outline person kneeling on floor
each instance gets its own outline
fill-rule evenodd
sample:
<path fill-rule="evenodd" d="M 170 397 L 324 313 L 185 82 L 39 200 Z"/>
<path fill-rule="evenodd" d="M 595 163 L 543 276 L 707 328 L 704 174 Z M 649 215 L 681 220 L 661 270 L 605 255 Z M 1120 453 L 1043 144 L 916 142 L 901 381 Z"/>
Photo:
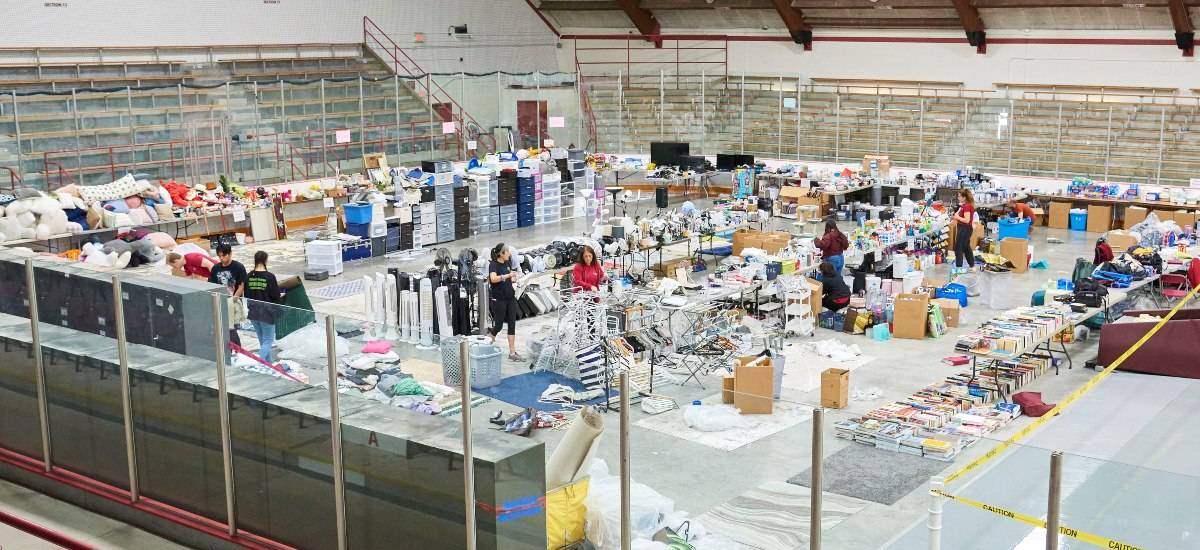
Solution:
<path fill-rule="evenodd" d="M 822 262 L 819 266 L 819 270 L 822 277 L 823 292 L 822 301 L 823 307 L 834 312 L 838 311 L 846 307 L 850 300 L 851 290 L 845 282 L 841 274 L 837 272 L 835 266 L 829 262 Z"/>

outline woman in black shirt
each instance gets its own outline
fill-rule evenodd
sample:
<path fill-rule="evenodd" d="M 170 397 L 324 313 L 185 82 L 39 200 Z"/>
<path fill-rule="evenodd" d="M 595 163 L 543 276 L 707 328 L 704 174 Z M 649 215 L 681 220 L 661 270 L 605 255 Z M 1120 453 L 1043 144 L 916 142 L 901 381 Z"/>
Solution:
<path fill-rule="evenodd" d="M 260 346 L 259 355 L 266 363 L 273 363 L 272 346 L 275 340 L 277 307 L 273 304 L 279 303 L 283 297 L 275 276 L 267 270 L 267 262 L 268 254 L 264 251 L 257 251 L 254 257 L 255 267 L 246 275 L 244 296 L 248 299 L 248 318 L 254 327 Z"/>
<path fill-rule="evenodd" d="M 827 261 L 820 263 L 819 268 L 822 278 L 823 291 L 822 304 L 825 308 L 835 312 L 844 308 L 848 305 L 851 292 L 841 275 L 830 262 Z"/>
<path fill-rule="evenodd" d="M 505 244 L 501 243 L 492 248 L 488 279 L 490 283 L 490 309 L 493 321 L 493 327 L 491 334 L 493 341 L 499 335 L 502 325 L 507 324 L 507 336 L 510 360 L 520 362 L 526 359 L 516 352 L 515 344 L 517 307 L 512 280 L 516 278 L 518 274 L 512 271 L 510 265 L 511 251 Z"/>

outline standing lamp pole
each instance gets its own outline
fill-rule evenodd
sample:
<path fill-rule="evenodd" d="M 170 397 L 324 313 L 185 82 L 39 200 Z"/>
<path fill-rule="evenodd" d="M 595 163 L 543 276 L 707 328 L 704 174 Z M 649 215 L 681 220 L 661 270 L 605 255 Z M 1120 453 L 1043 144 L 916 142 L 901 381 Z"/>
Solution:
<path fill-rule="evenodd" d="M 475 488 L 473 453 L 471 406 L 471 384 L 470 345 L 465 337 L 459 344 L 459 352 L 461 368 L 462 432 L 463 456 L 465 528 L 467 550 L 476 550 L 476 521 Z"/>
<path fill-rule="evenodd" d="M 1050 457 L 1050 468 L 1046 528 L 1046 550 L 1059 550 L 1059 532 L 1061 509 L 1062 461 L 1063 456 L 1061 451 L 1054 451 Z"/>
<path fill-rule="evenodd" d="M 810 470 L 811 474 L 810 505 L 810 537 L 809 546 L 810 550 L 821 550 L 822 536 L 823 473 L 822 469 L 823 457 L 823 430 L 824 408 L 816 408 L 813 412 L 813 420 L 812 449 Z"/>

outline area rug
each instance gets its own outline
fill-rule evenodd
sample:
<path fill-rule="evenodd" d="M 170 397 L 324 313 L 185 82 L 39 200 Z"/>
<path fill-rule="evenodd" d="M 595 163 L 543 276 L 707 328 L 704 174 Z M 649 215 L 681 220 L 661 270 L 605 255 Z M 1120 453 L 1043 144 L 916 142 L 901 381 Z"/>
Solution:
<path fill-rule="evenodd" d="M 360 278 L 356 278 L 348 281 L 312 289 L 308 291 L 309 296 L 329 300 L 348 297 L 362 293 L 364 289 L 364 281 Z"/>
<path fill-rule="evenodd" d="M 531 408 L 542 411 L 553 412 L 563 410 L 562 405 L 551 403 L 543 403 L 539 402 L 540 397 L 550 384 L 559 384 L 567 386 L 581 392 L 586 391 L 586 387 L 579 381 L 559 374 L 547 371 L 534 371 L 504 378 L 499 385 L 488 388 L 473 390 L 477 393 L 523 408 Z M 592 400 L 575 404 L 578 405 L 595 405 L 603 402 L 603 396 Z M 610 395 L 617 395 L 616 390 L 610 390 Z"/>
<path fill-rule="evenodd" d="M 928 485 L 929 479 L 947 468 L 951 464 L 908 454 L 883 450 L 855 443 L 826 458 L 823 463 L 824 491 L 887 505 L 891 505 L 915 490 Z M 811 470 L 807 470 L 790 479 L 788 483 L 806 487 L 811 485 Z"/>
<path fill-rule="evenodd" d="M 779 550 L 807 548 L 810 534 L 810 492 L 808 488 L 794 485 L 781 481 L 772 481 L 757 487 L 714 508 L 698 518 L 698 522 L 711 532 L 728 538 L 746 547 L 767 550 Z M 828 530 L 865 507 L 867 502 L 841 496 L 826 494 L 823 500 L 822 529 Z"/>
<path fill-rule="evenodd" d="M 810 419 L 812 415 L 812 408 L 801 404 L 784 401 L 775 401 L 773 414 L 765 415 L 744 415 L 755 423 L 752 427 L 718 432 L 702 432 L 688 427 L 683 416 L 686 407 L 651 416 L 635 422 L 636 426 L 676 437 L 725 451 L 732 451 L 749 444 L 797 425 Z M 706 404 L 721 404 L 721 398 L 719 393 L 700 400 Z"/>

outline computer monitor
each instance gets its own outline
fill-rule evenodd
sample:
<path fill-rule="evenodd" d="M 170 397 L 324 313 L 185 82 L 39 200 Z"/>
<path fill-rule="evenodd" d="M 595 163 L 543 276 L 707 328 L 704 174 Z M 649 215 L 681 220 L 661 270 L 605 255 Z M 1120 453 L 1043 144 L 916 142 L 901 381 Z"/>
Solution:
<path fill-rule="evenodd" d="M 686 170 L 703 170 L 706 163 L 706 160 L 704 156 L 690 156 L 681 157 L 679 167 Z"/>
<path fill-rule="evenodd" d="M 683 142 L 651 142 L 651 162 L 659 166 L 679 166 L 684 157 L 689 155 L 690 148 L 689 143 Z"/>
<path fill-rule="evenodd" d="M 726 171 L 730 171 L 735 169 L 739 166 L 754 166 L 754 155 L 740 154 L 717 154 L 717 170 Z"/>

